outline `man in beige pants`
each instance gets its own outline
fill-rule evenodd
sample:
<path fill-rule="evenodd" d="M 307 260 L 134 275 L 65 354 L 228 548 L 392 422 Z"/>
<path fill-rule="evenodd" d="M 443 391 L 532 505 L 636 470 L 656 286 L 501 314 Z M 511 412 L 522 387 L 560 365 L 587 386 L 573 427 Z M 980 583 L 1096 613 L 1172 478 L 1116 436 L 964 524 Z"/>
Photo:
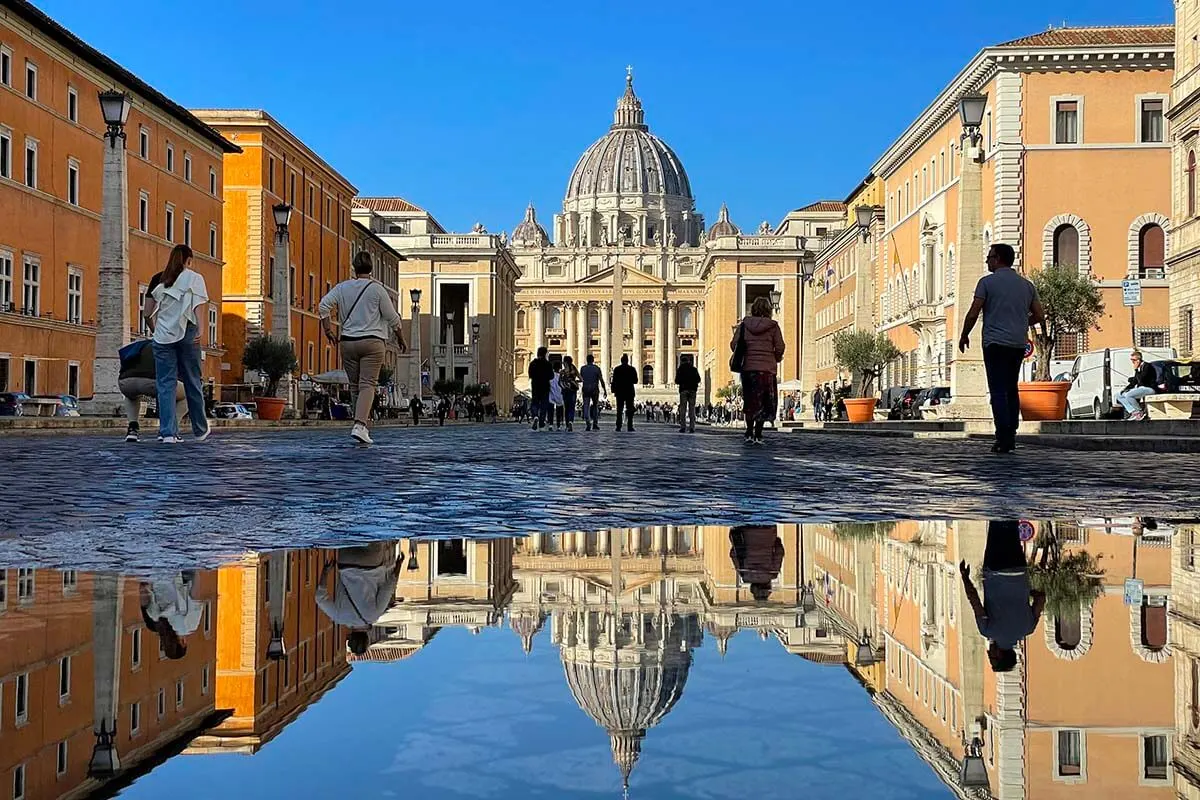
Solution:
<path fill-rule="evenodd" d="M 355 415 L 351 436 L 360 444 L 371 445 L 372 441 L 369 430 L 370 414 L 389 336 L 394 332 L 399 342 L 400 351 L 404 353 L 407 349 L 402 333 L 402 320 L 383 285 L 371 278 L 373 267 L 370 254 L 362 250 L 354 257 L 355 278 L 338 283 L 321 301 L 319 307 L 323 332 L 331 342 L 339 345 L 343 364 L 354 397 Z M 336 306 L 341 334 L 334 332 L 332 313 Z"/>

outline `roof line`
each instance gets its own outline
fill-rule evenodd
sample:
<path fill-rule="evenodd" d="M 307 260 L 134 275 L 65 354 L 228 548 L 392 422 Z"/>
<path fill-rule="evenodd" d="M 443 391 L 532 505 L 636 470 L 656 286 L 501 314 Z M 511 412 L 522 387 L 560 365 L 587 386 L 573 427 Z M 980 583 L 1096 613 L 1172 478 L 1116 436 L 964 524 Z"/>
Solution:
<path fill-rule="evenodd" d="M 405 256 L 397 251 L 368 227 L 355 220 L 351 219 L 352 226 L 360 230 L 376 243 L 380 245 L 386 250 L 397 257 L 401 261 L 408 260 Z"/>
<path fill-rule="evenodd" d="M 219 148 L 223 153 L 241 153 L 241 149 L 186 109 L 157 90 L 112 59 L 90 45 L 26 0 L 0 0 L 0 7 L 6 7 L 26 21 L 33 28 L 113 79 L 114 84 L 121 83 L 131 90 Z"/>

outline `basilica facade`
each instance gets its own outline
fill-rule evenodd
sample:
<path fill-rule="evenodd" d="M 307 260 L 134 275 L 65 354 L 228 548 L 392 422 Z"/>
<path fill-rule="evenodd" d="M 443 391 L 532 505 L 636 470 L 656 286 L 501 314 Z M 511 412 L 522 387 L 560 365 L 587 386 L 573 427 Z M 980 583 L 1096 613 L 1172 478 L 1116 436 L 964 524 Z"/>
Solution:
<path fill-rule="evenodd" d="M 570 356 L 581 366 L 591 354 L 608 377 L 621 356 L 627 354 L 641 377 L 641 398 L 673 398 L 675 368 L 686 359 L 699 367 L 703 378 L 702 399 L 712 400 L 716 389 L 733 381 L 727 363 L 732 329 L 754 300 L 778 290 L 781 300 L 777 316 L 792 349 L 781 366 L 781 382 L 803 378 L 799 344 L 793 335 L 800 323 L 799 259 L 816 244 L 795 233 L 794 212 L 777 228 L 764 222 L 755 235 L 744 236 L 723 206 L 718 221 L 706 229 L 683 164 L 669 145 L 650 131 L 629 73 L 608 132 L 586 149 L 568 179 L 561 212 L 553 216 L 549 233 L 529 206 L 507 245 L 519 272 L 515 294 L 514 381 L 518 389 L 528 389 L 525 369 L 539 347 L 547 347 L 554 361 Z"/>

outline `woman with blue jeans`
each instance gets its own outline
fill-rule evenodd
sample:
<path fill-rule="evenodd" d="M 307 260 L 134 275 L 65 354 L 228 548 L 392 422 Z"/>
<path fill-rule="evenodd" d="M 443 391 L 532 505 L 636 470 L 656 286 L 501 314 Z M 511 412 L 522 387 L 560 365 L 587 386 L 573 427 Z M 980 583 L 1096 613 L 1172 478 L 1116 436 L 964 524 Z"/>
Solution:
<path fill-rule="evenodd" d="M 1145 420 L 1147 415 L 1141 404 L 1142 398 L 1157 393 L 1157 374 L 1153 366 L 1145 363 L 1141 352 L 1135 349 L 1130 356 L 1132 366 L 1134 371 L 1124 391 L 1118 394 L 1118 402 L 1123 406 L 1131 420 Z"/>
<path fill-rule="evenodd" d="M 162 279 L 146 302 L 144 314 L 152 335 L 152 344 L 155 360 L 158 409 L 173 409 L 177 380 L 183 383 L 195 441 L 204 441 L 212 433 L 206 418 L 199 356 L 197 308 L 209 302 L 204 278 L 190 268 L 193 253 L 187 245 L 176 245 L 162 274 Z M 165 444 L 179 443 L 177 418 L 169 413 L 160 413 L 159 432 Z"/>

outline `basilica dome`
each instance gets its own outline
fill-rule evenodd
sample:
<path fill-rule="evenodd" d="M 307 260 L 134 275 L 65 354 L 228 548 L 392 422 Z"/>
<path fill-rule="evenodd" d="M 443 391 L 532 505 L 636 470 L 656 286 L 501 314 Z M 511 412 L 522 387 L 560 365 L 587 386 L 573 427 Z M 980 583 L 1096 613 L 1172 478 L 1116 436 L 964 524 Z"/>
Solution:
<path fill-rule="evenodd" d="M 569 178 L 565 202 L 601 195 L 659 195 L 681 198 L 691 201 L 693 197 L 687 175 L 678 157 L 666 143 L 650 132 L 645 122 L 642 105 L 633 88 L 632 73 L 626 77 L 625 94 L 619 99 L 610 131 L 589 147 L 579 160 Z"/>

